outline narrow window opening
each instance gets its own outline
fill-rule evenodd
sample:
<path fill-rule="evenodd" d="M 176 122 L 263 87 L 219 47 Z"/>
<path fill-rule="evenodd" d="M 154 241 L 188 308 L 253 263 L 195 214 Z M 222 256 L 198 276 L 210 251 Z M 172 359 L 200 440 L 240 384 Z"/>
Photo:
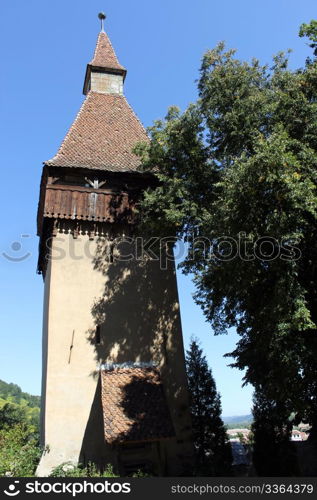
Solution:
<path fill-rule="evenodd" d="M 111 242 L 109 248 L 109 262 L 112 263 L 114 262 L 114 247 L 113 242 Z"/>
<path fill-rule="evenodd" d="M 101 342 L 101 338 L 100 325 L 97 325 L 95 332 L 95 341 L 96 345 L 100 345 Z"/>

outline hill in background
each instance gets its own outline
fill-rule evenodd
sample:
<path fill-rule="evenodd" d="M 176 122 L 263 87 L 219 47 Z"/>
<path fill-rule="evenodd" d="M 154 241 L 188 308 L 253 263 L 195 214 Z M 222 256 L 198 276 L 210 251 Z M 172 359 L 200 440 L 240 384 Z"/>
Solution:
<path fill-rule="evenodd" d="M 40 396 L 35 396 L 25 392 L 22 392 L 21 388 L 17 385 L 12 383 L 7 383 L 1 380 L 0 381 L 0 398 L 11 401 L 18 404 L 22 402 L 22 400 L 26 401 L 30 407 L 34 408 L 35 407 L 40 407 Z"/>
<path fill-rule="evenodd" d="M 252 425 L 253 418 L 252 414 L 247 414 L 249 415 L 236 416 L 222 417 L 223 421 L 225 425 L 228 429 L 243 428 L 248 428 Z"/>
<path fill-rule="evenodd" d="M 32 395 L 26 392 L 23 392 L 19 386 L 13 383 L 8 383 L 0 379 L 0 410 L 7 403 L 14 404 L 24 408 L 33 422 L 37 421 L 39 416 L 40 402 L 40 396 Z M 238 428 L 248 428 L 252 423 L 253 418 L 251 414 L 247 414 L 249 415 L 223 417 L 222 419 L 227 428 L 231 429 Z"/>
<path fill-rule="evenodd" d="M 7 383 L 0 379 L 0 424 L 13 419 L 20 419 L 33 425 L 37 431 L 39 427 L 40 401 L 40 397 L 32 395 L 22 391 L 18 385 L 11 383 Z"/>

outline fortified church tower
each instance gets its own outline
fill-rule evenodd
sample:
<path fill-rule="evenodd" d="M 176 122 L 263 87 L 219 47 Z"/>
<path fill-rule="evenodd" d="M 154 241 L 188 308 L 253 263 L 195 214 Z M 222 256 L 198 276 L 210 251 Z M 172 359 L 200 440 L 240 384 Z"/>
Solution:
<path fill-rule="evenodd" d="M 43 334 L 42 415 L 42 445 L 47 447 L 37 471 L 38 476 L 49 474 L 53 467 L 65 462 L 95 463 L 103 469 L 110 462 L 120 474 L 126 475 L 140 468 L 158 475 L 177 475 L 187 473 L 191 466 L 193 448 L 175 268 L 172 259 L 167 260 L 167 266 L 162 266 L 158 260 L 140 257 L 135 245 L 136 223 L 135 207 L 141 192 L 153 182 L 151 175 L 140 171 L 140 160 L 132 151 L 136 143 L 148 140 L 145 130 L 124 97 L 122 90 L 127 71 L 119 62 L 107 35 L 103 30 L 99 34 L 93 59 L 87 66 L 83 91 L 86 97 L 77 116 L 55 156 L 44 163 L 38 213 L 38 231 L 40 242 L 38 271 L 43 275 L 45 284 Z"/>

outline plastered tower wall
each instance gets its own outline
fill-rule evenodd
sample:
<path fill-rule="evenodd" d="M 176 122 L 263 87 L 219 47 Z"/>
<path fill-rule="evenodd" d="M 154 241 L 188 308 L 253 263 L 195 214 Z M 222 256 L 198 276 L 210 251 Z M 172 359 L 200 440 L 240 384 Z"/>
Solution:
<path fill-rule="evenodd" d="M 166 397 L 176 434 L 175 438 L 167 440 L 162 445 L 165 456 L 165 473 L 169 475 L 180 474 L 188 462 L 191 451 L 191 424 L 188 412 L 188 400 L 184 361 L 184 355 L 174 263 L 170 260 L 164 261 L 162 270 L 162 262 L 150 260 L 121 262 L 119 253 L 112 263 L 107 262 L 108 244 L 106 239 L 97 237 L 92 242 L 86 234 L 74 239 L 71 234 L 58 234 L 52 241 L 52 255 L 45 281 L 46 292 L 43 337 L 43 368 L 45 415 L 43 445 L 48 446 L 50 451 L 43 456 L 38 472 L 39 476 L 49 474 L 52 468 L 66 461 L 77 463 L 81 459 L 115 463 L 114 450 L 103 442 L 103 436 L 89 436 L 92 441 L 101 439 L 102 445 L 98 447 L 99 456 L 89 456 L 91 451 L 85 449 L 84 437 L 94 402 L 98 383 L 100 366 L 107 363 L 137 362 L 141 363 L 154 362 L 160 369 Z M 100 343 L 96 344 L 96 325 L 100 325 Z M 132 254 L 135 247 L 130 244 Z"/>
<path fill-rule="evenodd" d="M 91 461 L 102 467 L 111 462 L 119 472 L 128 470 L 129 462 L 147 461 L 153 463 L 156 475 L 177 475 L 189 472 L 193 455 L 193 449 L 182 336 L 175 270 L 171 250 L 166 248 L 157 260 L 140 254 L 135 240 L 137 223 L 135 208 L 143 190 L 155 183 L 152 173 L 139 170 L 140 160 L 132 150 L 138 142 L 148 142 L 147 133 L 122 94 L 126 70 L 119 62 L 106 34 L 103 30 L 99 35 L 93 59 L 87 66 L 84 87 L 85 101 L 55 156 L 44 163 L 38 213 L 38 233 L 40 237 L 39 270 L 45 281 L 43 328 L 43 356 L 41 434 L 42 445 L 46 447 L 37 471 L 38 476 L 48 475 L 53 468 L 65 462 L 86 464 Z M 117 418 L 102 400 L 101 381 L 109 366 L 121 366 L 127 364 L 154 365 L 169 413 L 165 419 L 172 422 L 173 431 L 158 431 L 157 436 L 139 436 L 137 446 L 129 442 L 129 435 L 117 445 L 115 440 L 105 439 L 105 411 L 110 420 Z"/>

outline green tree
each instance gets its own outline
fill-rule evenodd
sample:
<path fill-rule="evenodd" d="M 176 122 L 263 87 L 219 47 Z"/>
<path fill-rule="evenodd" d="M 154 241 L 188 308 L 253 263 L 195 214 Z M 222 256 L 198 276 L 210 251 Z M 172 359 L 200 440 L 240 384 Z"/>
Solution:
<path fill-rule="evenodd" d="M 27 419 L 25 409 L 19 405 L 11 403 L 5 403 L 0 410 L 0 429 L 11 427 L 19 423 L 25 423 Z"/>
<path fill-rule="evenodd" d="M 0 429 L 4 427 L 10 427 L 16 424 L 21 423 L 27 423 L 33 426 L 35 432 L 39 432 L 39 419 L 40 409 L 37 407 L 30 407 L 28 403 L 24 400 L 21 400 L 20 404 L 9 402 L 4 401 L 3 405 L 0 403 Z"/>
<path fill-rule="evenodd" d="M 15 477 L 27 477 L 34 476 L 35 471 L 41 454 L 41 450 L 39 446 L 37 437 L 34 433 L 34 428 L 24 423 L 19 423 L 11 426 L 12 427 L 6 426 L 0 430 L 0 476 L 8 475 Z"/>
<path fill-rule="evenodd" d="M 288 410 L 279 402 L 274 402 L 266 397 L 262 390 L 257 389 L 254 398 L 253 414 L 254 420 L 252 425 L 253 437 L 253 463 L 259 476 L 298 476 L 299 474 L 295 449 L 290 441 L 292 426 L 292 422 L 289 416 Z"/>
<path fill-rule="evenodd" d="M 310 42 L 309 46 L 314 49 L 314 56 L 317 56 L 317 20 L 312 20 L 309 24 L 303 23 L 300 28 L 299 35 L 301 37 L 308 37 L 311 43 Z"/>
<path fill-rule="evenodd" d="M 191 411 L 195 451 L 196 453 L 196 474 L 204 476 L 225 476 L 230 475 L 232 459 L 230 444 L 228 441 L 225 428 L 221 418 L 221 407 L 220 396 L 216 389 L 216 385 L 211 370 L 208 366 L 206 359 L 197 341 L 193 339 L 186 354 L 186 365 L 191 403 L 190 405 Z"/>
<path fill-rule="evenodd" d="M 294 411 L 296 421 L 307 421 L 317 430 L 317 258 L 317 61 L 308 59 L 304 68 L 289 70 L 288 55 L 281 53 L 274 58 L 272 66 L 262 65 L 255 59 L 250 63 L 235 59 L 233 50 L 226 51 L 222 43 L 204 55 L 198 83 L 199 99 L 183 113 L 172 107 L 164 120 L 156 122 L 149 130 L 152 139 L 149 145 L 140 145 L 137 151 L 142 158 L 144 169 L 151 170 L 158 180 L 158 185 L 145 193 L 141 211 L 144 228 L 156 235 L 172 235 L 187 242 L 188 252 L 182 265 L 184 272 L 193 273 L 197 289 L 196 300 L 202 307 L 216 334 L 225 332 L 229 327 L 236 327 L 240 339 L 233 353 L 235 367 L 245 370 L 245 381 L 264 391 L 266 398 L 283 408 L 284 419 Z M 301 27 L 301 36 L 308 36 L 314 49 L 317 35 L 317 22 Z"/>
<path fill-rule="evenodd" d="M 0 380 L 0 475 L 19 476 L 24 477 L 33 476 L 39 460 L 41 452 L 38 440 L 39 422 L 39 398 L 22 392 L 20 388 L 14 384 L 9 384 Z"/>

